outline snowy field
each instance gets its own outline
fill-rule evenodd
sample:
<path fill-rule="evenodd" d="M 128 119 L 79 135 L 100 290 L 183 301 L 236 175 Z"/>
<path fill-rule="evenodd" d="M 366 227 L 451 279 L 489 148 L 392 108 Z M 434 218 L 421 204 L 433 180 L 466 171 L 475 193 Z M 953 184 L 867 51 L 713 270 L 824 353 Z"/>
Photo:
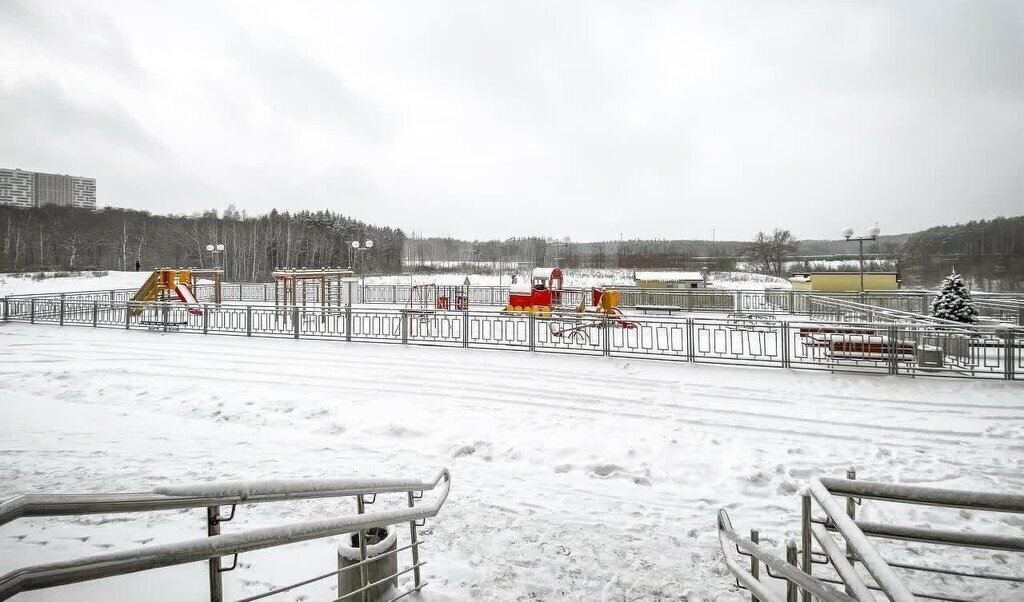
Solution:
<path fill-rule="evenodd" d="M 44 294 L 77 291 L 134 288 L 140 287 L 150 275 L 151 271 L 130 272 L 108 271 L 98 272 L 65 272 L 57 274 L 71 274 L 67 276 L 56 276 L 51 272 L 20 274 L 0 273 L 0 297 L 11 295 Z"/>
<path fill-rule="evenodd" d="M 775 547 L 798 530 L 798 488 L 812 475 L 840 476 L 852 464 L 865 479 L 1018 493 L 1024 485 L 1024 400 L 1019 383 L 877 377 L 490 351 L 201 336 L 6 324 L 0 333 L 0 497 L 22 492 L 148 491 L 158 486 L 208 480 L 342 476 L 428 477 L 445 465 L 453 472 L 452 492 L 440 514 L 425 527 L 425 600 L 743 600 L 719 558 L 714 514 L 727 507 L 738 529 L 762 528 L 762 540 Z M 19 520 L 0 528 L 0 573 L 28 564 L 205 536 L 204 511 Z M 17 600 L 200 600 L 205 595 L 206 565 L 195 564 L 17 596 Z M 333 569 L 331 543 L 322 541 L 241 555 L 238 570 L 224 574 L 228 600 Z M 326 501 L 241 507 L 225 532 L 352 512 L 353 502 Z M 1024 525 L 1011 516 L 908 511 L 911 523 L 968 525 L 975 531 L 1024 536 Z M 328 581 L 276 599 L 322 600 L 330 594 Z M 878 519 L 867 502 L 864 517 Z"/>

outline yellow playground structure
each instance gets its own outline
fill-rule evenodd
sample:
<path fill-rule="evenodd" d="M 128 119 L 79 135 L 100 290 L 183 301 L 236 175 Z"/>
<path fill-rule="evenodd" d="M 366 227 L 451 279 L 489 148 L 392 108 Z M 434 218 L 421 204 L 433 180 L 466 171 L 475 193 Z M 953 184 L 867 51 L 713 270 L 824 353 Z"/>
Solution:
<path fill-rule="evenodd" d="M 221 303 L 221 283 L 223 275 L 223 269 L 183 269 L 161 268 L 156 269 L 132 298 L 131 315 L 136 316 L 142 313 L 146 303 L 154 301 L 166 301 L 176 299 L 188 305 L 189 312 L 195 315 L 203 314 L 195 294 L 197 279 L 211 279 L 214 284 L 214 303 Z"/>

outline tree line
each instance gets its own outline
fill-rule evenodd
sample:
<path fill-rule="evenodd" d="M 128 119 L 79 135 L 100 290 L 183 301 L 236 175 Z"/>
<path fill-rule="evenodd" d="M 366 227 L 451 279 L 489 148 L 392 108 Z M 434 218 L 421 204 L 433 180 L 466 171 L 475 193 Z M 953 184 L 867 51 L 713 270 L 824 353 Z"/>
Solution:
<path fill-rule="evenodd" d="M 903 266 L 905 283 L 933 288 L 954 271 L 961 274 L 971 288 L 990 291 L 1024 291 L 1024 216 L 1008 218 L 1001 217 L 990 220 L 982 220 L 949 226 L 937 226 L 911 235 L 901 250 L 901 262 Z"/>
<path fill-rule="evenodd" d="M 49 206 L 29 209 L 0 207 L 0 228 L 3 238 L 0 248 L 0 271 L 57 270 L 132 270 L 137 260 L 145 270 L 161 267 L 212 267 L 214 263 L 224 268 L 228 279 L 239 281 L 266 281 L 277 267 L 344 267 L 354 264 L 358 271 L 388 273 L 400 270 L 405 234 L 399 229 L 375 226 L 329 211 L 277 212 L 250 217 L 231 206 L 220 214 L 213 210 L 194 215 L 153 215 L 148 212 L 128 209 L 108 208 L 97 211 L 68 207 Z M 350 244 L 356 241 L 372 240 L 374 244 L 370 251 L 354 252 Z M 215 258 L 205 249 L 208 244 L 225 244 L 225 252 Z"/>

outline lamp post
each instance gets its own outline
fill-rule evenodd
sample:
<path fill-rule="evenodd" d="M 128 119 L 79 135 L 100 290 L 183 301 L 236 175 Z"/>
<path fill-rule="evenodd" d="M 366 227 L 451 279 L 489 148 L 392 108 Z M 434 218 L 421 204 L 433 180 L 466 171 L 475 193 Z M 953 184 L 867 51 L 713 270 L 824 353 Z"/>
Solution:
<path fill-rule="evenodd" d="M 225 244 L 208 244 L 205 248 L 211 255 L 213 263 L 213 267 L 216 269 L 218 267 L 217 263 L 217 256 L 225 251 Z"/>
<path fill-rule="evenodd" d="M 351 241 L 350 263 L 350 267 L 354 266 L 352 259 L 351 254 L 357 254 L 357 258 L 360 253 L 364 253 L 372 249 L 374 243 L 371 239 L 364 242 L 356 241 Z M 361 272 L 359 277 L 362 277 Z M 364 262 L 364 268 L 365 266 L 365 260 Z"/>
<path fill-rule="evenodd" d="M 863 242 L 866 240 L 876 241 L 880 232 L 879 228 L 877 224 L 868 229 L 866 236 L 854 236 L 855 231 L 851 228 L 845 229 L 842 233 L 846 241 L 857 241 L 859 244 L 859 261 L 860 283 L 860 292 L 864 293 L 864 271 Z"/>

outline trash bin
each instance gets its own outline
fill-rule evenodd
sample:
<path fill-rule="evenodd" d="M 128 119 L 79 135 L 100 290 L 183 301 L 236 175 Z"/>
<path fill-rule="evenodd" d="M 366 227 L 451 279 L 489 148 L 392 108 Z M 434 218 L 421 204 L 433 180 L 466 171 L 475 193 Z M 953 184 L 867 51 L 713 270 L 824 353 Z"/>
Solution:
<path fill-rule="evenodd" d="M 446 296 L 438 296 L 436 300 L 436 309 L 441 310 L 449 310 L 449 298 Z"/>
<path fill-rule="evenodd" d="M 943 348 L 938 346 L 930 345 L 920 345 L 917 349 L 917 362 L 920 367 L 942 368 L 944 363 L 943 354 Z"/>
<path fill-rule="evenodd" d="M 377 560 L 366 563 L 367 583 L 385 580 L 366 591 L 366 600 L 372 602 L 384 599 L 390 589 L 397 586 L 397 554 L 392 553 Z M 394 526 L 366 530 L 367 558 L 371 559 L 396 550 L 397 540 L 397 532 Z M 343 569 L 359 562 L 361 558 L 358 533 L 342 535 L 338 548 L 338 568 Z M 338 597 L 343 596 L 358 590 L 362 587 L 361 569 L 357 567 L 338 573 Z M 350 600 L 361 600 L 359 595 L 348 598 Z"/>

